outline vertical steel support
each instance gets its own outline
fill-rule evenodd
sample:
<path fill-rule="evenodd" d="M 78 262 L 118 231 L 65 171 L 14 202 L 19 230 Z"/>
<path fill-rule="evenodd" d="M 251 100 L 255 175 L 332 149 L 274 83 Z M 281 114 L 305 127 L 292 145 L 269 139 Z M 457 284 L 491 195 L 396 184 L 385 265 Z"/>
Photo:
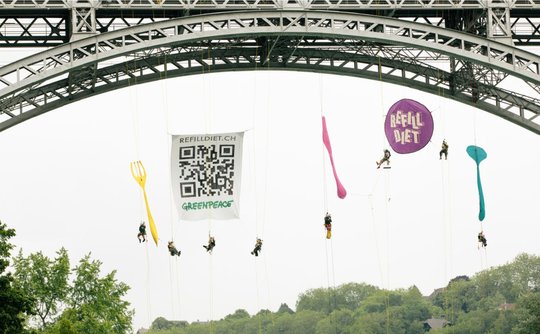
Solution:
<path fill-rule="evenodd" d="M 87 37 L 92 36 L 97 34 L 96 27 L 96 15 L 95 8 L 88 4 L 81 4 L 75 3 L 71 9 L 71 31 L 70 42 L 81 39 Z"/>
<path fill-rule="evenodd" d="M 493 3 L 491 0 L 487 9 L 487 38 L 499 41 L 509 45 L 514 45 L 512 37 L 510 14 L 510 9 L 508 4 L 500 3 Z"/>

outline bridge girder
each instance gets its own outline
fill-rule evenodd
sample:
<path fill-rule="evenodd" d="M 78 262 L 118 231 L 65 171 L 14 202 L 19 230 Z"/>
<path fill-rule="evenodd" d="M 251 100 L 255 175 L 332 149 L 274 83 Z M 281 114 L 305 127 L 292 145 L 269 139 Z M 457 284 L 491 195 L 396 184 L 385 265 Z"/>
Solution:
<path fill-rule="evenodd" d="M 501 43 L 462 33 L 406 21 L 364 15 L 329 12 L 284 11 L 255 12 L 251 11 L 188 17 L 120 30 L 73 42 L 29 57 L 0 69 L 0 131 L 47 111 L 90 96 L 135 84 L 172 77 L 221 71 L 246 70 L 286 70 L 309 71 L 346 75 L 385 81 L 411 87 L 466 103 L 504 118 L 540 135 L 540 102 L 538 97 L 529 97 L 495 86 L 507 77 L 514 77 L 534 87 L 540 86 L 540 57 Z M 435 67 L 430 63 L 445 62 L 443 67 Z"/>
<path fill-rule="evenodd" d="M 148 23 L 196 14 L 207 14 L 243 10 L 324 10 L 343 11 L 397 18 L 419 22 L 476 34 L 492 39 L 515 45 L 540 45 L 540 0 L 347 0 L 156 0 L 0 0 L 0 47 L 48 47 L 55 46 L 91 35 L 120 29 L 139 24 Z"/>

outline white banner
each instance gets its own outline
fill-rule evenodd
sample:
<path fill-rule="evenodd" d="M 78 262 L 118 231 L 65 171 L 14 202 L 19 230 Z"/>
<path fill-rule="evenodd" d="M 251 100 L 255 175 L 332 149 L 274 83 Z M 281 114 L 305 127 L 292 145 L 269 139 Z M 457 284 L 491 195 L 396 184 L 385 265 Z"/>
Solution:
<path fill-rule="evenodd" d="M 216 219 L 231 219 L 239 217 L 239 206 L 241 177 L 243 132 L 232 133 L 197 135 L 172 135 L 171 162 L 172 185 L 175 205 L 179 213 L 180 219 L 187 220 Z"/>

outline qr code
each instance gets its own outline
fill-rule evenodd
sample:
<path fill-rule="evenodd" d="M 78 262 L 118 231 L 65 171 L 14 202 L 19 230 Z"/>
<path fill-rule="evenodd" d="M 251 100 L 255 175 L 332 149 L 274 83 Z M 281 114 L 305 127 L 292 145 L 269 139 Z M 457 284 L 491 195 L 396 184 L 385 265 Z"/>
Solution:
<path fill-rule="evenodd" d="M 236 145 L 226 144 L 220 145 L 205 145 L 185 146 L 179 148 L 180 194 L 182 198 L 223 195 L 233 195 L 233 181 L 235 165 L 234 154 Z"/>

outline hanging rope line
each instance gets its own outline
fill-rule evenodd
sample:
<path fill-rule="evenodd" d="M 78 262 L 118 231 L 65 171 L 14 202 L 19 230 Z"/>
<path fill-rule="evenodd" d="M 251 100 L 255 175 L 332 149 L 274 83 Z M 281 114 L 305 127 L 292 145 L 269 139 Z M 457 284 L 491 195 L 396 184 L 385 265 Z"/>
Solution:
<path fill-rule="evenodd" d="M 170 121 L 168 99 L 168 87 L 166 82 L 168 74 L 167 69 L 167 56 L 168 55 L 164 54 L 164 71 L 160 72 L 160 78 L 162 97 L 164 104 L 163 111 L 164 115 L 165 127 L 165 136 L 164 134 L 165 147 L 167 147 L 167 155 L 168 161 L 170 158 L 171 150 Z M 169 187 L 169 203 L 171 236 L 174 241 L 175 232 L 174 234 L 173 205 L 173 198 L 172 189 L 173 188 Z M 169 184 L 172 184 L 171 164 L 167 163 L 167 172 L 168 174 Z"/>
<path fill-rule="evenodd" d="M 212 256 L 209 256 L 209 270 L 210 274 L 209 276 L 210 304 L 210 318 L 209 320 L 210 324 L 210 328 L 209 326 L 210 333 L 214 333 L 213 309 L 213 263 Z"/>
<path fill-rule="evenodd" d="M 257 133 L 256 120 L 257 98 L 257 61 L 255 61 L 255 67 L 253 73 L 253 86 L 252 103 L 251 118 L 252 116 L 251 124 L 253 137 L 252 140 L 252 161 L 251 165 L 252 169 L 252 181 L 253 179 L 252 190 L 254 195 L 255 201 L 254 209 L 255 211 L 255 220 L 256 236 L 258 237 L 260 232 L 259 229 L 259 216 L 257 201 L 257 164 L 257 155 L 256 144 Z M 255 59 L 257 59 L 258 49 L 256 45 L 255 50 Z"/>
<path fill-rule="evenodd" d="M 448 257 L 447 250 L 448 250 L 447 239 L 448 224 L 447 217 L 447 200 L 448 202 L 446 186 L 447 181 L 446 177 L 445 164 L 441 161 L 441 175 L 442 205 L 441 212 L 442 230 L 443 246 L 444 268 L 443 270 L 444 274 L 444 282 L 448 281 L 448 275 L 447 266 L 448 268 L 447 259 L 447 255 Z"/>
<path fill-rule="evenodd" d="M 324 213 L 328 212 L 328 202 L 327 193 L 326 172 L 327 174 L 326 167 L 326 161 L 325 157 L 324 148 L 322 150 L 323 176 L 323 199 Z M 322 76 L 320 73 L 318 77 L 319 79 L 319 83 L 320 111 L 321 119 L 324 115 L 323 108 L 323 85 Z"/>
<path fill-rule="evenodd" d="M 145 247 L 146 253 L 146 289 L 147 309 L 147 323 L 150 324 L 151 322 L 151 310 L 150 289 L 150 265 L 148 247 L 147 241 Z"/>
<path fill-rule="evenodd" d="M 334 260 L 333 241 L 334 240 L 330 239 L 330 245 L 331 263 L 332 281 L 332 286 L 334 290 L 335 290 L 336 285 L 335 274 L 335 268 L 334 264 L 335 264 Z M 338 307 L 337 306 L 336 301 L 335 291 L 334 292 L 334 308 Z"/>
<path fill-rule="evenodd" d="M 387 333 L 390 333 L 390 322 L 389 299 L 389 258 L 390 254 L 389 249 L 389 232 L 388 203 L 389 199 L 388 192 L 388 185 L 387 170 L 383 168 L 385 186 L 385 210 L 386 208 L 385 217 L 385 226 L 387 230 L 387 270 L 386 268 L 387 273 L 386 292 L 385 298 L 386 306 L 386 329 Z M 379 76 L 380 98 L 380 106 L 382 123 L 384 123 L 386 116 L 386 112 L 384 106 L 384 83 L 382 78 L 383 70 L 380 56 L 378 58 L 378 72 Z M 381 131 L 380 138 L 380 142 L 385 144 L 380 146 L 386 146 L 386 139 L 384 131 Z M 383 265 L 379 264 L 381 272 L 382 274 L 382 266 Z M 378 176 L 376 182 L 378 182 Z M 374 187 L 375 190 L 376 183 Z M 380 262 L 380 256 L 379 259 Z"/>
<path fill-rule="evenodd" d="M 450 186 L 449 177 L 449 167 L 445 160 L 441 160 L 441 174 L 442 206 L 441 214 L 442 226 L 443 249 L 444 265 L 444 282 L 448 285 L 450 275 L 452 274 L 452 270 L 449 271 L 449 261 L 451 267 L 451 258 L 448 262 L 448 258 L 452 253 L 452 238 L 451 219 L 450 214 L 451 210 L 450 205 L 450 193 L 449 184 Z M 446 317 L 451 322 L 453 323 L 455 298 L 449 299 L 449 294 L 445 293 Z"/>
<path fill-rule="evenodd" d="M 269 278 L 267 262 L 266 255 L 264 252 L 263 257 L 263 261 L 265 273 L 267 290 L 267 299 L 269 304 L 270 302 L 270 295 L 271 297 L 270 288 L 270 282 Z M 272 311 L 270 314 L 270 319 L 272 323 L 272 325 L 275 325 L 274 317 L 274 313 Z"/>
<path fill-rule="evenodd" d="M 372 229 L 373 230 L 376 253 L 378 266 L 381 286 L 385 286 L 384 272 L 382 266 L 382 261 L 380 248 L 378 235 L 378 231 L 376 222 L 375 209 L 373 201 L 373 197 L 377 188 L 377 186 L 381 177 L 381 173 L 376 173 L 376 177 L 373 184 L 371 191 L 367 196 L 369 203 L 371 215 Z"/>
<path fill-rule="evenodd" d="M 327 237 L 325 240 L 326 267 L 327 287 L 333 298 L 328 300 L 329 314 L 330 316 L 332 308 L 337 309 L 337 305 L 335 293 L 335 272 L 332 239 Z M 328 189 L 326 180 L 327 178 L 327 173 L 325 153 L 325 147 L 326 143 L 324 142 L 326 131 L 324 117 L 324 91 L 323 87 L 324 83 L 322 74 L 319 74 L 319 82 L 318 80 L 319 90 L 320 115 L 323 122 L 323 143 L 322 154 L 323 176 L 323 197 L 324 213 L 325 215 L 329 213 L 328 196 Z M 337 333 L 337 323 L 333 317 L 330 317 L 330 321 L 334 329 L 334 333 Z M 340 193 L 339 188 L 340 184 L 334 169 L 333 169 L 338 187 L 338 194 Z M 342 195 L 344 199 L 346 192 L 343 187 L 343 189 Z M 327 147 L 330 158 L 332 158 L 331 151 Z M 330 148 L 329 140 L 327 140 L 328 144 Z M 328 232 L 327 230 L 327 236 L 329 236 Z M 329 244 L 330 246 L 330 252 L 329 249 Z"/>
<path fill-rule="evenodd" d="M 180 273 L 178 261 L 176 261 L 174 262 L 176 273 L 176 286 L 178 305 L 178 319 L 181 319 L 182 317 L 182 307 L 180 289 Z"/>
<path fill-rule="evenodd" d="M 255 271 L 256 289 L 256 294 L 257 310 L 261 310 L 260 304 L 260 299 L 259 280 L 259 276 L 257 268 L 257 264 L 256 257 L 254 257 L 254 267 Z M 260 311 L 257 317 L 258 323 L 258 333 L 262 333 L 262 321 L 261 316 L 262 318 L 262 314 Z"/>
<path fill-rule="evenodd" d="M 448 235 L 451 235 L 450 223 L 448 218 L 449 212 L 449 201 L 450 199 L 447 193 L 448 189 L 447 185 L 449 181 L 446 159 L 442 160 L 441 150 L 439 153 L 439 157 L 441 169 L 441 196 L 442 200 L 441 207 L 442 236 L 443 242 L 443 265 L 444 281 L 447 285 L 449 281 L 448 264 L 448 258 L 452 252 L 451 247 L 449 253 Z M 446 125 L 445 127 L 446 119 L 445 121 L 446 115 L 440 102 L 444 96 L 444 90 L 440 87 L 438 87 L 438 97 L 439 95 L 438 103 L 439 101 L 437 112 L 439 112 L 441 120 L 441 130 L 443 139 L 443 143 L 446 139 Z M 452 313 L 452 305 L 453 301 L 449 299 L 448 293 L 445 293 L 446 317 L 449 321 L 453 322 Z M 441 74 L 439 70 L 437 70 L 437 79 L 440 83 L 441 78 Z"/>
<path fill-rule="evenodd" d="M 270 102 L 271 84 L 270 67 L 270 62 L 268 62 L 267 67 L 268 71 L 267 80 L 266 105 L 265 126 L 266 133 L 265 134 L 265 147 L 266 147 L 264 159 L 264 169 L 263 173 L 264 177 L 263 196 L 263 201 L 261 217 L 262 217 L 261 236 L 265 235 L 264 234 L 266 218 L 267 210 L 266 202 L 268 191 L 268 167 L 269 163 L 270 131 Z"/>
<path fill-rule="evenodd" d="M 387 333 L 390 333 L 390 318 L 391 320 L 390 313 L 389 301 L 390 287 L 390 256 L 391 252 L 390 245 L 391 245 L 390 238 L 390 228 L 391 228 L 390 224 L 391 220 L 390 213 L 390 207 L 389 209 L 391 199 L 389 191 L 389 169 L 385 173 L 385 177 L 384 181 L 385 185 L 385 221 L 387 236 L 387 271 L 387 284 L 386 288 L 387 292 L 386 297 L 386 310 L 387 320 L 386 325 L 387 329 Z"/>
<path fill-rule="evenodd" d="M 380 104 L 381 118 L 382 124 L 384 124 L 386 116 L 386 111 L 384 107 L 384 83 L 382 77 L 382 68 L 381 59 L 382 58 L 378 57 L 378 70 L 379 78 L 380 100 Z M 380 131 L 380 137 L 379 147 L 387 146 L 386 145 L 386 137 L 384 131 Z"/>
<path fill-rule="evenodd" d="M 137 77 L 133 78 L 128 78 L 128 88 L 130 96 L 131 106 L 130 108 L 132 112 L 133 128 L 134 140 L 135 156 L 135 160 L 140 160 L 140 152 L 139 148 L 140 144 L 139 135 L 140 137 L 139 130 L 139 121 L 138 98 Z M 130 71 L 128 63 L 126 63 L 126 74 Z M 131 87 L 132 80 L 134 80 L 134 87 Z M 137 66 L 136 61 L 135 59 L 135 66 Z"/>
<path fill-rule="evenodd" d="M 264 241 L 264 228 L 266 208 L 266 198 L 267 176 L 268 169 L 265 168 L 263 177 L 264 183 L 264 192 L 262 201 L 263 209 L 259 210 L 259 205 L 257 188 L 257 155 L 256 144 L 257 132 L 256 121 L 257 99 L 257 61 L 255 61 L 253 75 L 253 82 L 254 80 L 252 99 L 252 108 L 251 112 L 253 133 L 252 146 L 252 173 L 253 191 L 255 202 L 255 228 L 256 240 L 260 239 Z M 260 281 L 257 263 L 257 257 L 254 257 L 254 262 L 256 297 L 257 309 L 261 311 Z M 269 108 L 268 93 L 267 96 L 267 102 L 265 111 L 267 116 L 265 130 L 266 128 L 266 145 L 268 146 L 268 132 L 269 127 L 268 120 Z M 263 314 L 259 311 L 257 316 L 258 326 L 258 333 L 263 334 L 262 325 L 262 318 Z M 265 166 L 268 162 L 268 147 L 264 151 L 266 152 L 265 157 Z M 258 59 L 258 47 L 256 44 L 255 49 L 255 59 Z M 261 210 L 264 214 L 261 216 Z M 263 257 L 263 262 L 265 261 L 265 257 Z"/>
<path fill-rule="evenodd" d="M 449 269 L 449 277 L 453 277 L 453 255 L 452 257 L 453 251 L 453 220 L 452 191 L 451 174 L 450 165 L 447 165 L 447 184 L 448 194 L 447 198 L 449 211 L 448 209 L 449 234 L 449 250 L 450 254 Z M 457 304 L 457 296 L 450 301 L 451 305 L 450 321 L 455 323 L 456 312 L 455 308 Z M 451 332 L 454 333 L 455 329 L 451 325 Z"/>
<path fill-rule="evenodd" d="M 257 197 L 257 175 L 256 160 L 257 156 L 256 143 L 256 123 L 257 81 L 257 61 L 255 61 L 255 65 L 253 73 L 253 88 L 252 101 L 251 120 L 253 132 L 252 147 L 251 145 L 252 153 L 251 167 L 252 169 L 251 173 L 252 181 L 252 191 L 254 195 L 255 203 L 254 207 L 255 215 L 255 230 L 256 238 L 263 238 L 260 233 L 260 221 Z M 256 303 L 256 309 L 261 310 L 259 283 L 259 276 L 257 268 L 257 258 L 254 257 L 253 261 L 253 266 L 255 273 Z M 257 317 L 258 325 L 258 333 L 262 333 L 262 323 L 261 316 L 260 312 Z M 257 59 L 258 49 L 256 45 L 255 50 L 255 59 Z M 263 204 L 267 201 L 263 200 Z"/>
<path fill-rule="evenodd" d="M 211 132 L 212 126 L 211 122 L 212 118 L 212 97 L 211 80 L 206 81 L 206 76 L 210 74 L 211 69 L 211 65 L 208 65 L 208 68 L 205 74 L 204 49 L 201 55 L 201 62 L 203 65 L 201 66 L 203 86 L 203 99 L 206 103 L 206 111 L 204 114 L 205 133 L 208 134 Z M 209 238 L 211 236 L 212 224 L 212 211 L 209 212 L 210 217 L 208 221 Z M 205 169 L 206 177 L 210 174 L 210 163 L 209 159 L 206 159 Z M 207 51 L 207 58 L 211 60 L 210 42 Z M 207 177 L 207 182 L 211 184 L 211 179 Z"/>
<path fill-rule="evenodd" d="M 168 99 L 168 91 L 166 83 L 167 75 L 167 55 L 163 53 L 163 62 L 164 70 L 159 73 L 163 105 L 162 109 L 163 113 L 164 127 L 165 129 L 163 139 L 164 137 L 165 145 L 168 149 L 166 153 L 169 160 L 170 158 L 171 150 L 171 146 L 169 126 Z M 178 280 L 177 263 L 169 256 L 169 268 L 170 292 L 172 315 L 172 319 L 174 319 L 176 315 L 175 308 L 175 287 L 179 295 L 179 289 L 178 284 L 175 285 L 175 279 Z M 170 236 L 169 240 L 175 242 L 175 237 L 173 219 L 173 209 L 172 190 L 169 186 L 169 214 Z M 171 173 L 171 167 L 168 163 L 167 171 L 168 173 L 169 184 L 172 184 Z M 178 297 L 178 304 L 180 303 L 180 299 Z M 176 276 L 175 274 L 175 270 L 176 268 Z"/>
<path fill-rule="evenodd" d="M 387 242 L 386 267 L 386 284 L 384 281 L 384 273 L 380 252 L 380 248 L 377 236 L 377 229 L 375 225 L 375 218 L 373 202 L 373 194 L 378 185 L 380 176 L 378 172 L 371 192 L 368 196 L 370 202 L 373 227 L 375 235 L 375 246 L 377 249 L 377 258 L 382 286 L 385 286 L 386 326 L 386 332 L 390 334 L 390 293 L 389 289 L 390 273 L 390 241 L 389 208 L 388 179 L 388 174 L 390 170 L 383 168 L 382 171 L 384 174 L 384 190 L 385 212 L 386 244 Z M 386 118 L 386 111 L 384 107 L 384 83 L 382 79 L 383 68 L 381 62 L 381 57 L 378 57 L 378 63 L 379 80 L 381 120 L 383 124 Z M 386 137 L 384 131 L 381 131 L 379 142 L 380 147 L 386 147 Z"/>
<path fill-rule="evenodd" d="M 168 262 L 169 268 L 169 277 L 171 293 L 170 296 L 171 300 L 172 318 L 173 320 L 175 315 L 174 296 L 174 289 L 173 278 L 172 265 L 171 261 L 173 261 L 175 260 L 172 260 L 172 256 L 169 256 Z"/>
<path fill-rule="evenodd" d="M 271 126 L 270 125 L 270 106 L 271 80 L 271 76 L 267 74 L 267 81 L 268 87 L 266 91 L 265 126 L 265 146 L 266 146 L 264 159 L 263 184 L 264 182 L 263 191 L 263 202 L 260 216 L 256 217 L 257 225 L 257 229 L 259 225 L 259 220 L 261 223 L 260 229 L 257 233 L 263 241 L 264 239 L 266 222 L 267 218 L 267 200 L 268 196 L 269 170 L 269 151 L 271 134 L 270 133 Z M 266 281 L 267 299 L 267 306 L 270 301 L 271 292 L 270 287 L 270 281 L 268 271 L 266 252 L 262 254 L 262 260 L 264 268 L 264 276 Z M 261 321 L 263 320 L 259 316 L 259 334 L 263 334 Z M 273 325 L 274 323 L 274 314 L 270 312 L 270 319 Z M 267 64 L 267 73 L 270 73 L 270 61 Z M 258 49 L 256 47 L 256 58 L 257 60 Z M 259 283 L 257 283 L 257 289 L 259 289 Z M 257 64 L 255 64 L 255 68 L 257 69 Z"/>
<path fill-rule="evenodd" d="M 444 103 L 442 107 L 439 103 L 439 109 L 443 109 L 441 113 L 442 123 L 442 128 L 443 138 L 446 138 L 446 114 L 444 108 Z M 440 84 L 439 86 L 438 84 L 438 91 L 440 98 L 438 99 L 439 101 L 444 100 L 445 96 L 445 92 Z M 440 82 L 442 77 L 442 76 L 439 70 L 437 70 L 438 81 Z"/>
<path fill-rule="evenodd" d="M 372 227 L 374 236 L 374 240 L 375 244 L 377 260 L 378 266 L 381 286 L 385 286 L 384 280 L 384 276 L 383 272 L 381 255 L 378 238 L 377 235 L 378 235 L 378 231 L 376 225 L 375 211 L 373 201 L 373 197 L 372 193 L 368 195 L 368 196 L 370 207 Z"/>
<path fill-rule="evenodd" d="M 204 115 L 204 125 L 206 134 L 210 133 L 211 129 L 212 100 L 211 91 L 211 80 L 206 81 L 206 77 L 211 71 L 210 64 L 205 74 L 204 49 L 201 49 L 201 61 L 202 89 L 203 100 L 207 102 Z M 209 299 L 210 307 L 209 314 L 209 332 L 214 333 L 213 309 L 214 307 L 213 301 L 214 297 L 213 276 L 213 269 L 212 250 L 209 253 Z M 208 231 L 209 241 L 212 236 L 212 211 L 209 211 L 209 218 L 207 219 L 208 225 Z M 208 178 L 210 174 L 210 163 L 209 159 L 206 159 L 205 168 L 205 176 L 210 184 L 212 179 Z M 211 60 L 211 44 L 208 42 L 207 58 Z"/>
<path fill-rule="evenodd" d="M 386 280 L 383 268 L 381 252 L 381 248 L 379 244 L 378 232 L 377 223 L 376 225 L 377 220 L 375 212 L 375 207 L 373 202 L 373 198 L 374 192 L 372 191 L 368 196 L 370 207 L 372 227 L 373 232 L 374 236 L 374 241 L 376 250 L 376 254 L 381 285 L 383 288 L 388 286 L 388 266 L 387 264 Z M 389 308 L 389 289 L 385 288 L 386 324 L 386 330 L 387 334 L 390 333 L 389 321 L 390 317 Z M 378 175 L 374 183 L 377 185 L 379 177 Z M 387 262 L 388 264 L 388 254 L 387 256 Z"/>
<path fill-rule="evenodd" d="M 139 103 L 139 97 L 137 81 L 137 77 L 132 78 L 128 78 L 128 89 L 130 96 L 130 106 L 132 117 L 132 121 L 135 161 L 140 161 L 140 132 L 139 125 L 140 127 Z M 148 240 L 147 238 L 145 243 L 146 263 L 146 292 L 147 314 L 147 323 L 150 324 L 151 322 L 152 304 L 151 306 L 150 289 L 151 277 L 150 262 L 148 246 Z M 139 223 L 143 221 L 145 208 L 144 201 L 141 197 L 139 201 Z M 130 71 L 128 63 L 126 63 L 126 72 Z M 135 58 L 134 67 L 137 68 L 137 60 Z M 134 84 L 132 88 L 132 79 Z"/>

